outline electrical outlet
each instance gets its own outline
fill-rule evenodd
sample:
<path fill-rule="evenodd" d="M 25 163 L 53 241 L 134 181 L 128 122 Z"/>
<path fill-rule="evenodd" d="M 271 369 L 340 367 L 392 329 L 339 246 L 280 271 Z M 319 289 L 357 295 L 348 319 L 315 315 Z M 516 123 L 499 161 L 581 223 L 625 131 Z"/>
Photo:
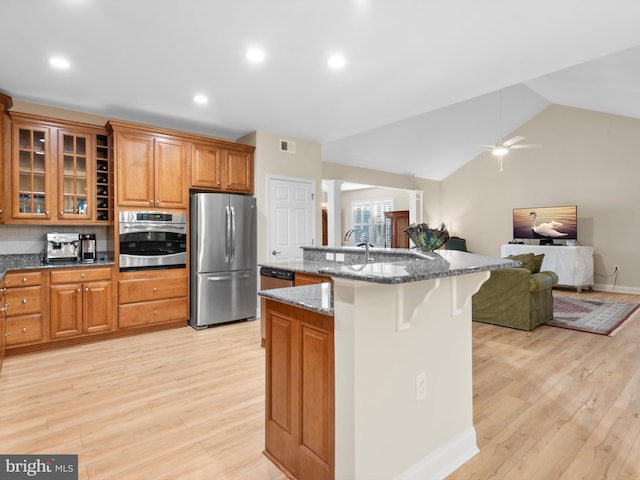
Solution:
<path fill-rule="evenodd" d="M 619 265 L 614 265 L 614 272 L 618 272 L 620 270 Z"/>
<path fill-rule="evenodd" d="M 416 377 L 416 400 L 425 400 L 427 392 L 426 381 L 426 373 L 421 371 Z"/>

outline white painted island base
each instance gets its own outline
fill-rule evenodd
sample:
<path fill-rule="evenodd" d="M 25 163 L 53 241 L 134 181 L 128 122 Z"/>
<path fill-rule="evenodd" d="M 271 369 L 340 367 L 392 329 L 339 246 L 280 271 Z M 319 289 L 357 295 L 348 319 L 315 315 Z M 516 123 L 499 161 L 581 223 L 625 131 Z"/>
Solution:
<path fill-rule="evenodd" d="M 473 417 L 471 297 L 489 276 L 489 271 L 468 274 L 400 284 L 381 284 L 334 277 L 335 365 L 335 478 L 341 480 L 368 479 L 443 479 L 478 452 Z M 420 376 L 425 379 L 424 392 L 420 391 Z"/>

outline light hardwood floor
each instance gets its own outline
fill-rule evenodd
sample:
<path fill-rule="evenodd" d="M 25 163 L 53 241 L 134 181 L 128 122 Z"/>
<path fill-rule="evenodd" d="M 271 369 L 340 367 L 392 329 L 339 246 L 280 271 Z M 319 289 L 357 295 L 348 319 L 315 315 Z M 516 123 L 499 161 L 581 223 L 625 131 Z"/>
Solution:
<path fill-rule="evenodd" d="M 254 480 L 286 478 L 262 454 L 264 443 L 264 351 L 259 345 L 259 322 L 245 322 L 197 332 L 188 327 L 7 359 L 0 378 L 0 453 L 79 453 L 80 479 L 229 479 Z M 451 475 L 449 480 L 494 479 L 520 480 L 633 479 L 640 478 L 640 312 L 613 338 L 543 326 L 530 333 L 478 323 L 473 323 L 474 413 L 480 453 Z M 603 299 L 640 302 L 640 297 L 590 292 L 579 295 Z"/>
<path fill-rule="evenodd" d="M 262 453 L 264 446 L 264 349 L 260 347 L 259 321 L 252 321 L 199 331 L 187 327 L 46 352 L 6 358 L 0 378 L 0 452 L 23 454 L 69 453 L 79 455 L 79 479 L 155 480 L 160 479 L 282 479 L 286 478 Z"/>

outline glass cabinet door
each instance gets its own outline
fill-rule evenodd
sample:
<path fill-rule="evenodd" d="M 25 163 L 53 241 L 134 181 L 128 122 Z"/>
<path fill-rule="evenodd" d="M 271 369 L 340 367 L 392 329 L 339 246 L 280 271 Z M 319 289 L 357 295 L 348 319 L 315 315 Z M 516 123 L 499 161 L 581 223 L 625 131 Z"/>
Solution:
<path fill-rule="evenodd" d="M 50 218 L 50 165 L 49 128 L 33 128 L 14 125 L 13 160 L 14 184 L 18 186 L 16 193 L 14 190 L 13 207 L 13 216 L 19 218 L 27 217 L 32 218 Z"/>
<path fill-rule="evenodd" d="M 90 219 L 93 206 L 91 190 L 90 174 L 91 170 L 90 153 L 92 151 L 91 138 L 90 134 L 81 134 L 59 131 L 58 136 L 58 214 L 60 219 Z"/>

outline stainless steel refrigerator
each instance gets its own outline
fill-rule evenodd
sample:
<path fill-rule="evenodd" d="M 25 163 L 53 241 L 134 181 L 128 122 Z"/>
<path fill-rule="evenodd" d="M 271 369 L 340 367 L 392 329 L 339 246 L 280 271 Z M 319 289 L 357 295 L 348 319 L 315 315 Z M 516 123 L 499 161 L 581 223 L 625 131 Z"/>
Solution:
<path fill-rule="evenodd" d="M 256 315 L 257 293 L 257 255 L 256 210 L 255 198 L 250 196 L 219 193 L 198 193 L 190 195 L 191 281 L 190 316 L 189 324 L 194 328 L 202 329 L 212 325 L 243 319 L 254 319 Z"/>

